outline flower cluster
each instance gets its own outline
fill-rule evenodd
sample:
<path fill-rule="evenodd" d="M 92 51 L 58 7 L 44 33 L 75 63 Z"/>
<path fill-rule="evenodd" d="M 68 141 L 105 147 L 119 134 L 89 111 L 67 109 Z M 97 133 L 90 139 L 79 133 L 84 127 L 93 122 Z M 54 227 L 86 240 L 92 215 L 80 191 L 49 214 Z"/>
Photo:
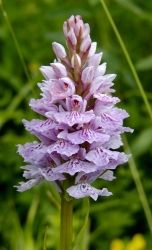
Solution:
<path fill-rule="evenodd" d="M 92 42 L 90 36 L 90 29 L 88 24 L 83 22 L 81 16 L 72 16 L 63 24 L 63 29 L 66 40 L 67 48 L 67 52 L 61 44 L 54 42 L 52 46 L 57 59 L 48 66 L 42 66 L 40 69 L 45 79 L 43 82 L 38 85 L 42 93 L 40 99 L 32 99 L 29 106 L 36 112 L 43 116 L 44 120 L 35 119 L 31 121 L 23 120 L 26 129 L 38 138 L 38 142 L 27 143 L 23 145 L 18 145 L 18 152 L 24 159 L 27 165 L 22 167 L 24 170 L 23 176 L 28 180 L 25 182 L 21 182 L 17 189 L 21 192 L 30 188 L 44 180 L 55 182 L 60 188 L 61 193 L 65 181 L 70 184 L 65 188 L 68 194 L 76 199 L 89 196 L 95 200 L 100 196 L 108 196 L 112 194 L 106 188 L 98 189 L 90 185 L 98 178 L 110 181 L 114 179 L 113 170 L 119 165 L 127 162 L 128 157 L 125 153 L 116 151 L 122 145 L 121 134 L 125 132 L 132 132 L 131 128 L 123 127 L 123 119 L 128 117 L 128 112 L 114 106 L 120 99 L 111 95 L 114 91 L 113 84 L 116 74 L 105 74 L 106 68 L 106 63 L 100 64 L 102 53 L 96 53 L 96 42 Z"/>

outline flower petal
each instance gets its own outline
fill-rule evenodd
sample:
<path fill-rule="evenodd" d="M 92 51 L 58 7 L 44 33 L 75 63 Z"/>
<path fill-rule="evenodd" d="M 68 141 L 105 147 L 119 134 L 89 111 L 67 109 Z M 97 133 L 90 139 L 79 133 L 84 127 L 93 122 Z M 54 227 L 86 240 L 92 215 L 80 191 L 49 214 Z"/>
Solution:
<path fill-rule="evenodd" d="M 66 136 L 69 141 L 74 144 L 80 144 L 85 142 L 86 141 L 90 143 L 101 141 L 103 144 L 109 140 L 110 136 L 105 134 L 103 134 L 99 132 L 97 132 L 91 129 L 82 129 L 80 130 L 72 133 L 68 133 Z"/>
<path fill-rule="evenodd" d="M 38 85 L 43 93 L 41 95 L 45 98 L 53 102 L 57 100 L 60 100 L 65 99 L 69 96 L 73 95 L 75 91 L 75 85 L 73 81 L 70 78 L 66 77 L 61 77 L 63 78 L 55 79 L 50 79 L 49 81 L 45 81 Z"/>
<path fill-rule="evenodd" d="M 105 94 L 97 93 L 95 95 L 94 93 L 94 98 L 97 98 L 100 105 L 100 107 L 101 109 L 102 105 L 108 107 L 112 106 L 118 103 L 119 101 L 120 103 L 120 99 L 119 98 L 110 96 Z"/>
<path fill-rule="evenodd" d="M 90 122 L 95 116 L 93 112 L 93 110 L 88 111 L 83 113 L 80 113 L 75 111 L 71 112 L 62 112 L 54 113 L 54 117 L 56 121 L 60 123 L 67 124 L 70 126 L 72 126 L 76 124 L 81 124 Z M 46 114 L 49 115 L 49 113 Z"/>
<path fill-rule="evenodd" d="M 107 63 L 102 63 L 102 64 L 98 66 L 95 73 L 95 77 L 101 76 L 105 74 L 107 65 Z"/>
<path fill-rule="evenodd" d="M 88 57 L 89 58 L 94 55 L 96 51 L 97 43 L 96 42 L 92 42 L 89 50 Z"/>
<path fill-rule="evenodd" d="M 87 66 L 93 66 L 95 67 L 99 66 L 102 56 L 103 53 L 96 53 L 98 54 L 94 54 L 88 59 Z"/>
<path fill-rule="evenodd" d="M 71 159 L 71 160 L 53 169 L 54 172 L 57 173 L 67 173 L 71 175 L 72 176 L 79 172 L 89 173 L 93 172 L 97 170 L 97 166 L 96 165 L 86 161 L 84 161 L 77 159 Z"/>
<path fill-rule="evenodd" d="M 90 151 L 86 154 L 86 158 L 87 160 L 92 162 L 98 166 L 104 167 L 105 166 L 111 161 L 109 160 L 115 160 L 116 162 L 120 153 L 116 151 L 113 151 L 107 150 L 103 148 L 97 148 L 95 149 L 94 149 Z"/>
<path fill-rule="evenodd" d="M 96 77 L 93 81 L 90 88 L 90 93 L 93 94 L 97 92 L 97 91 L 100 92 L 101 92 L 100 90 L 100 86 L 102 89 L 102 85 L 108 85 L 110 82 L 110 85 L 115 78 L 116 78 L 116 74 L 106 74 L 108 75 L 100 76 Z"/>
<path fill-rule="evenodd" d="M 100 196 L 109 196 L 113 194 L 110 192 L 105 188 L 104 188 L 100 190 L 93 187 L 86 183 L 82 183 L 82 184 L 75 185 L 70 187 L 66 190 L 70 196 L 71 196 L 77 199 L 87 197 L 89 196 L 96 201 L 99 195 Z"/>
<path fill-rule="evenodd" d="M 79 151 L 79 147 L 78 145 L 74 145 L 71 143 L 67 141 L 63 140 L 58 140 L 57 142 L 48 147 L 47 151 L 49 154 L 53 152 L 58 152 L 56 153 L 62 154 L 68 156 L 70 156 L 77 153 Z"/>
<path fill-rule="evenodd" d="M 18 192 L 23 192 L 30 189 L 34 186 L 40 183 L 41 179 L 30 179 L 29 181 L 25 182 L 21 182 L 20 181 L 19 186 L 14 186 L 16 187 Z"/>
<path fill-rule="evenodd" d="M 44 114 L 49 111 L 50 112 L 58 111 L 58 109 L 56 105 L 51 103 L 47 100 L 43 98 L 41 99 L 31 99 L 29 104 L 32 109 L 33 110 L 38 113 L 42 115 L 46 115 Z"/>
<path fill-rule="evenodd" d="M 55 63 L 51 63 L 51 65 L 58 79 L 59 78 L 67 77 L 67 71 L 65 67 L 62 63 L 57 62 Z"/>
<path fill-rule="evenodd" d="M 88 66 L 90 67 L 87 67 L 82 71 L 81 78 L 82 81 L 85 85 L 86 88 L 88 86 L 85 84 L 87 84 L 91 83 L 94 77 L 95 71 L 95 67 L 93 66 Z"/>
<path fill-rule="evenodd" d="M 117 178 L 113 175 L 113 171 L 109 170 L 108 170 L 102 174 L 99 178 L 106 180 L 111 181 Z"/>
<path fill-rule="evenodd" d="M 122 137 L 118 134 L 119 135 L 116 134 L 111 136 L 109 141 L 104 144 L 104 147 L 108 149 L 112 148 L 110 149 L 116 149 L 123 145 L 121 138 Z"/>
<path fill-rule="evenodd" d="M 40 69 L 41 73 L 42 73 L 46 80 L 52 79 L 56 79 L 57 77 L 52 67 L 50 66 L 41 66 Z"/>
<path fill-rule="evenodd" d="M 46 149 L 47 147 L 42 143 L 34 142 L 32 143 L 27 143 L 23 145 L 18 145 L 18 153 L 23 157 L 26 162 L 33 163 L 40 161 L 40 159 L 44 157 L 47 152 Z"/>
<path fill-rule="evenodd" d="M 62 174 L 58 173 L 55 173 L 53 170 L 53 168 L 48 167 L 46 168 L 41 168 L 40 170 L 41 174 L 44 178 L 45 179 L 48 181 L 52 181 L 59 180 L 60 181 L 65 179 L 65 178 Z"/>
<path fill-rule="evenodd" d="M 34 119 L 31 121 L 23 120 L 23 123 L 26 129 L 39 138 L 45 143 L 47 143 L 51 140 L 56 140 L 55 128 L 57 128 L 57 124 L 53 121 L 54 120 L 48 119 L 44 121 L 36 119 Z M 48 140 L 49 138 L 50 140 Z"/>
<path fill-rule="evenodd" d="M 20 168 L 24 169 L 23 177 L 27 179 L 39 179 L 41 176 L 41 174 L 38 166 L 34 165 L 27 165 Z"/>

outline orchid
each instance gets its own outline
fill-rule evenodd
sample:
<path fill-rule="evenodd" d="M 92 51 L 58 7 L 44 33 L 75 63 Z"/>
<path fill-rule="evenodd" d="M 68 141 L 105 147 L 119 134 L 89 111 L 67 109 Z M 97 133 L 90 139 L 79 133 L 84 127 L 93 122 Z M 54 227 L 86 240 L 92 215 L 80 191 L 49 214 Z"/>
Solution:
<path fill-rule="evenodd" d="M 67 49 L 62 45 L 54 41 L 52 45 L 56 57 L 55 61 L 48 66 L 42 66 L 40 70 L 45 79 L 37 85 L 41 91 L 41 95 L 40 99 L 31 99 L 30 104 L 31 109 L 41 115 L 43 119 L 34 119 L 31 121 L 23 120 L 24 127 L 32 134 L 37 137 L 37 141 L 18 146 L 18 153 L 24 158 L 25 166 L 22 166 L 23 171 L 23 177 L 27 180 L 16 187 L 19 192 L 23 192 L 44 181 L 55 183 L 61 198 L 61 216 L 60 239 L 60 250 L 71 250 L 72 236 L 72 221 L 73 201 L 80 198 L 89 197 L 96 201 L 99 196 L 110 196 L 112 193 L 103 185 L 100 190 L 93 186 L 96 179 L 110 181 L 115 180 L 114 171 L 118 166 L 127 162 L 129 156 L 123 152 L 119 152 L 118 148 L 123 145 L 121 135 L 125 132 L 132 132 L 132 129 L 123 126 L 124 119 L 128 117 L 128 113 L 124 110 L 115 106 L 121 99 L 112 95 L 115 91 L 113 87 L 116 74 L 106 74 L 106 63 L 101 63 L 102 53 L 96 53 L 96 49 L 97 43 L 92 41 L 90 37 L 90 28 L 88 24 L 83 22 L 81 16 L 71 16 L 68 20 L 64 22 L 63 29 L 66 41 Z"/>
<path fill-rule="evenodd" d="M 17 188 L 20 192 L 25 191 L 45 180 L 49 182 L 55 182 L 59 186 L 58 190 L 61 192 L 65 191 L 69 196 L 77 199 L 89 196 L 95 200 L 100 196 L 108 196 L 112 194 L 104 186 L 100 191 L 91 185 L 97 178 L 109 181 L 113 180 L 113 170 L 119 165 L 128 162 L 128 155 L 122 152 L 116 150 L 122 145 L 121 134 L 125 132 L 132 132 L 132 129 L 123 127 L 123 120 L 129 116 L 127 112 L 115 106 L 121 99 L 111 96 L 114 91 L 113 84 L 116 74 L 106 74 L 106 63 L 100 64 L 103 53 L 96 53 L 96 43 L 91 41 L 89 24 L 83 22 L 81 16 L 71 16 L 63 25 L 64 34 L 66 39 L 67 49 L 62 45 L 54 41 L 52 47 L 57 59 L 48 66 L 42 66 L 40 69 L 45 78 L 44 82 L 37 84 L 41 91 L 41 99 L 30 100 L 30 107 L 36 112 L 43 116 L 43 120 L 35 119 L 31 121 L 22 120 L 26 129 L 31 133 L 37 137 L 39 141 L 22 145 L 18 145 L 18 152 L 23 157 L 26 164 L 23 168 L 26 182 L 21 182 Z M 63 184 L 66 180 L 68 184 L 65 190 Z"/>

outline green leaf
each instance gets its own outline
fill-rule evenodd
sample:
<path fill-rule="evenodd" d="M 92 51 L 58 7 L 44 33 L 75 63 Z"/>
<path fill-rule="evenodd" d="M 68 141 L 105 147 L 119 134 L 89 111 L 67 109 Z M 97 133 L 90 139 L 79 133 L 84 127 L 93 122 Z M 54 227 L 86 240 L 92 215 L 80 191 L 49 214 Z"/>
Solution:
<path fill-rule="evenodd" d="M 136 64 L 136 68 L 139 70 L 143 71 L 152 69 L 152 55 L 151 55 L 147 57 L 138 61 Z"/>
<path fill-rule="evenodd" d="M 46 244 L 47 238 L 47 234 L 48 228 L 47 226 L 45 232 L 44 236 L 43 249 L 43 250 L 47 250 L 47 242 Z"/>
<path fill-rule="evenodd" d="M 149 129 L 146 129 L 141 133 L 136 138 L 132 144 L 131 148 L 134 156 L 136 156 L 136 157 L 143 154 L 150 149 L 151 149 L 152 143 L 152 128 L 147 128 Z"/>

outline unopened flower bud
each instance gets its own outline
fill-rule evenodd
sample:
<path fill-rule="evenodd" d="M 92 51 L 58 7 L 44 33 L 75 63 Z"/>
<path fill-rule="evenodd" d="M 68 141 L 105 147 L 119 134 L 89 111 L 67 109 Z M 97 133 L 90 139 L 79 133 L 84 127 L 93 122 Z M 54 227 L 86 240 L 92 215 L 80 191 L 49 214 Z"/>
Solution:
<path fill-rule="evenodd" d="M 77 42 L 77 39 L 74 32 L 73 28 L 72 27 L 68 33 L 68 38 L 70 42 L 72 45 L 72 46 L 76 46 Z"/>
<path fill-rule="evenodd" d="M 84 53 L 88 50 L 91 44 L 91 39 L 89 35 L 87 35 L 83 40 L 80 47 L 80 51 Z"/>
<path fill-rule="evenodd" d="M 66 52 L 64 47 L 62 47 L 64 46 L 56 42 L 53 42 L 52 45 L 53 50 L 55 54 L 57 57 L 57 58 L 62 59 L 66 57 Z"/>
<path fill-rule="evenodd" d="M 71 26 L 73 28 L 75 25 L 75 17 L 73 15 L 68 19 L 67 23 L 68 22 L 70 28 Z"/>
<path fill-rule="evenodd" d="M 83 28 L 83 24 L 84 25 L 82 20 L 80 18 L 80 21 L 79 19 L 75 25 L 75 29 L 74 30 L 77 37 L 79 36 L 80 30 L 84 29 Z"/>
<path fill-rule="evenodd" d="M 81 66 L 81 59 L 79 55 L 78 54 L 74 54 L 71 59 L 71 64 L 72 68 L 78 68 L 78 70 Z"/>
<path fill-rule="evenodd" d="M 90 34 L 90 27 L 88 23 L 85 23 L 83 27 L 82 37 L 84 38 Z"/>

